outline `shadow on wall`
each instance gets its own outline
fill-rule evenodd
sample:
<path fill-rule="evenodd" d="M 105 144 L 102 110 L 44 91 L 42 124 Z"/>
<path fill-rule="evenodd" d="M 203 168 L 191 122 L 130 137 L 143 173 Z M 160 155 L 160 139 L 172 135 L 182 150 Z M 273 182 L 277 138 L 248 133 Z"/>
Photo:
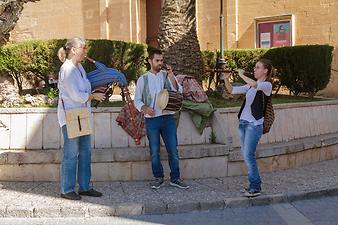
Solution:
<path fill-rule="evenodd" d="M 326 88 L 318 93 L 318 95 L 326 97 L 337 98 L 338 98 L 338 46 L 335 46 L 333 53 L 332 65 L 331 66 L 332 70 L 331 71 L 331 75 L 330 80 Z"/>
<path fill-rule="evenodd" d="M 237 48 L 254 48 L 254 35 L 253 37 L 254 31 L 254 23 L 251 23 L 243 33 L 239 33 L 241 34 L 239 37 L 238 44 Z M 232 47 L 232 48 L 236 48 L 236 43 L 234 43 Z"/>

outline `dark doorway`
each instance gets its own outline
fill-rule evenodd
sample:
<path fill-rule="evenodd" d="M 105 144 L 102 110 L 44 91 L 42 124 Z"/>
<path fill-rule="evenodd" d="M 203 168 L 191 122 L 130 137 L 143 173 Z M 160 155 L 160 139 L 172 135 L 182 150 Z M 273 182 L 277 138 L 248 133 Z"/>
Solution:
<path fill-rule="evenodd" d="M 161 11 L 161 0 L 146 0 L 146 18 L 147 30 L 147 34 L 146 43 L 151 46 L 156 47 L 158 47 L 158 43 L 157 39 L 159 30 L 159 26 Z"/>

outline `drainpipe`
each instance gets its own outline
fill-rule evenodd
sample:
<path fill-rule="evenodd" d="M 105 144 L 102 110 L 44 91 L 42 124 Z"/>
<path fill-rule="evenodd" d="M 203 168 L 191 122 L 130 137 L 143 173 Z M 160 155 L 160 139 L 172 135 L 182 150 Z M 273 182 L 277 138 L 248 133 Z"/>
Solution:
<path fill-rule="evenodd" d="M 109 17 L 108 13 L 109 5 L 108 1 L 110 0 L 105 0 L 105 4 L 106 18 L 106 23 L 105 21 L 106 29 L 106 39 L 109 40 L 109 32 L 110 34 L 109 29 Z"/>
<path fill-rule="evenodd" d="M 224 19 L 223 12 L 223 0 L 220 0 L 220 58 L 218 63 L 219 65 L 223 65 L 225 64 L 224 55 L 224 51 L 223 30 Z"/>
<path fill-rule="evenodd" d="M 141 0 L 137 0 L 135 1 L 136 3 L 136 7 L 135 5 L 136 11 L 136 43 L 139 43 L 139 7 L 140 3 L 139 1 Z"/>
<path fill-rule="evenodd" d="M 238 0 L 235 0 L 235 47 L 238 48 L 238 31 L 239 23 L 238 8 Z"/>
<path fill-rule="evenodd" d="M 129 26 L 130 24 L 130 42 L 132 42 L 133 31 L 131 30 L 133 29 L 132 24 L 132 0 L 129 0 L 129 13 L 130 17 L 129 15 L 130 22 Z"/>

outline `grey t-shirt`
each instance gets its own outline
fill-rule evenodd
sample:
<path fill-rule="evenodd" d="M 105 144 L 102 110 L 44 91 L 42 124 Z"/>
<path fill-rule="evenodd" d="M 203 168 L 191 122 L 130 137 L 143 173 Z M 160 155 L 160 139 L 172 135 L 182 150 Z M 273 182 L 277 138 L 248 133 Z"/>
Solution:
<path fill-rule="evenodd" d="M 272 85 L 270 82 L 266 81 L 260 82 L 262 81 L 257 81 L 257 87 L 255 88 L 248 85 L 238 86 L 233 87 L 232 94 L 246 94 L 246 102 L 240 117 L 240 119 L 245 120 L 249 122 L 253 122 L 256 126 L 257 125 L 263 124 L 264 120 L 264 117 L 258 120 L 255 119 L 252 114 L 251 110 L 251 106 L 258 90 L 262 90 L 263 91 L 265 95 L 270 96 L 272 92 Z"/>

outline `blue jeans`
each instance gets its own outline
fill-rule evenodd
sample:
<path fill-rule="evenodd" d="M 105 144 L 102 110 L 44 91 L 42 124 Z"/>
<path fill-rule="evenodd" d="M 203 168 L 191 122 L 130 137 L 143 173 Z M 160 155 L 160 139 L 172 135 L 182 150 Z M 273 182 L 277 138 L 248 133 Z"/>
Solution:
<path fill-rule="evenodd" d="M 249 189 L 254 190 L 261 190 L 261 181 L 255 155 L 256 155 L 256 148 L 260 138 L 261 138 L 263 131 L 263 125 L 254 125 L 254 124 L 244 120 L 239 120 L 239 134 L 241 145 L 241 149 L 242 153 L 248 172 L 249 185 Z"/>
<path fill-rule="evenodd" d="M 149 144 L 151 159 L 153 176 L 157 178 L 164 178 L 163 167 L 160 158 L 160 135 L 161 135 L 166 147 L 168 154 L 168 158 L 169 166 L 171 171 L 170 176 L 172 182 L 180 178 L 179 163 L 179 157 L 177 147 L 177 134 L 176 123 L 173 115 L 166 115 L 153 118 L 146 118 L 145 120 L 147 136 L 149 141 Z"/>
<path fill-rule="evenodd" d="M 87 191 L 92 188 L 90 187 L 91 169 L 91 136 L 87 135 L 69 139 L 68 137 L 66 125 L 62 126 L 62 131 L 64 139 L 64 147 L 63 158 L 61 166 L 61 192 L 63 194 L 75 191 L 76 179 L 76 173 L 78 170 L 78 177 L 79 191 Z"/>

